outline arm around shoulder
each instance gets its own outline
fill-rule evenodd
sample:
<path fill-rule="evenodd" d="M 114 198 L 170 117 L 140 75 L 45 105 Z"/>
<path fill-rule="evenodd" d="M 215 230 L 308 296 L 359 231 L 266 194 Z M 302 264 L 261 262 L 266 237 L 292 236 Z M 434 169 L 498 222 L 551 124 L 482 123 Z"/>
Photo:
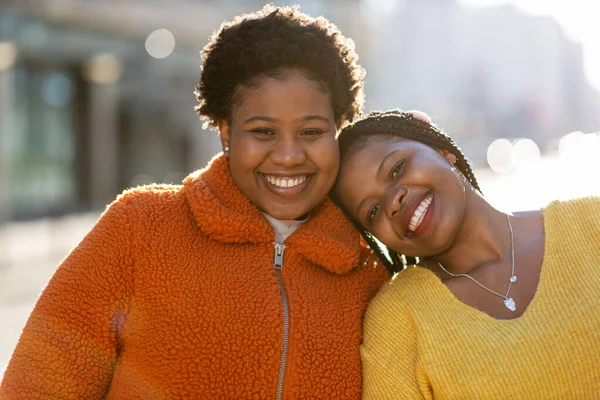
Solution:
<path fill-rule="evenodd" d="M 109 387 L 118 355 L 120 336 L 128 314 L 129 297 L 133 291 L 133 262 L 130 253 L 133 218 L 129 217 L 133 210 L 129 195 L 125 195 L 110 206 L 90 232 L 61 264 L 40 297 L 26 324 L 0 386 L 0 400 L 23 399 L 103 399 Z"/>
<path fill-rule="evenodd" d="M 401 303 L 396 297 L 392 287 L 384 287 L 368 308 L 364 322 L 364 340 L 361 350 L 363 366 L 363 399 L 432 399 L 428 383 L 419 363 L 417 333 L 414 320 L 407 305 Z"/>

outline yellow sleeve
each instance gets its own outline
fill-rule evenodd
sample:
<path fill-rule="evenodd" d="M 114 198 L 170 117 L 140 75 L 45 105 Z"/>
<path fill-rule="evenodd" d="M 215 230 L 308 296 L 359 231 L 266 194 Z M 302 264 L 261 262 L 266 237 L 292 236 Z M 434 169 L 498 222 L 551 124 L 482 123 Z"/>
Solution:
<path fill-rule="evenodd" d="M 130 226 L 132 222 L 123 201 L 117 201 L 104 214 L 92 230 L 61 264 L 40 297 L 26 324 L 0 386 L 0 399 L 12 400 L 23 399 L 104 399 L 111 381 L 119 350 L 119 338 L 127 317 L 129 296 L 132 292 L 132 273 L 133 263 L 130 257 Z"/>
<path fill-rule="evenodd" d="M 364 340 L 361 350 L 363 366 L 363 399 L 433 399 L 427 379 L 418 362 L 418 342 L 414 321 L 407 306 L 401 304 L 394 296 L 392 288 L 388 287 L 381 291 L 370 305 L 367 311 L 364 322 Z"/>

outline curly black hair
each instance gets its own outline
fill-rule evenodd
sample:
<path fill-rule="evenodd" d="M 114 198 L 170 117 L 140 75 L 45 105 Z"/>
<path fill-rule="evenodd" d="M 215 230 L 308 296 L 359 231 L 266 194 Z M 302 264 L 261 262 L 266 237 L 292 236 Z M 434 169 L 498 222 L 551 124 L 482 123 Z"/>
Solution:
<path fill-rule="evenodd" d="M 232 106 L 235 101 L 234 96 L 239 85 L 252 85 L 257 77 L 264 76 L 277 77 L 284 69 L 301 69 L 309 79 L 315 80 L 330 94 L 336 125 L 341 127 L 361 114 L 363 99 L 363 86 L 364 70 L 359 64 L 353 41 L 343 36 L 336 26 L 323 17 L 314 18 L 300 12 L 298 6 L 284 7 L 266 5 L 260 10 L 251 14 L 240 15 L 232 21 L 223 23 L 202 51 L 202 72 L 194 93 L 198 103 L 195 109 L 208 127 L 216 128 L 219 120 L 230 120 Z"/>
<path fill-rule="evenodd" d="M 457 159 L 455 165 L 464 178 L 473 188 L 482 193 L 469 162 L 455 141 L 446 133 L 434 125 L 414 118 L 412 114 L 398 110 L 390 110 L 383 112 L 373 112 L 342 129 L 338 137 L 340 149 L 341 165 L 348 158 L 365 145 L 369 138 L 374 135 L 387 135 L 405 138 L 417 141 L 440 150 L 446 150 L 455 155 Z M 394 273 L 404 269 L 407 265 L 417 263 L 415 258 L 401 255 L 389 248 L 381 246 L 369 232 L 345 210 L 336 194 L 332 190 L 331 197 L 353 222 L 371 248 L 379 257 L 389 271 Z M 384 248 L 389 257 L 384 253 Z"/>

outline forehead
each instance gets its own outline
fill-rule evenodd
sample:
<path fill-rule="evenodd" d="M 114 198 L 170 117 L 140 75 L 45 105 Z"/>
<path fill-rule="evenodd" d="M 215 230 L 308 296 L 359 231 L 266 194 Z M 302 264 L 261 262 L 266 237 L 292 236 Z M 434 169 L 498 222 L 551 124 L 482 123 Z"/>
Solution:
<path fill-rule="evenodd" d="M 381 134 L 369 136 L 368 140 L 362 145 L 354 144 L 360 148 L 351 148 L 348 156 L 343 158 L 336 187 L 336 191 L 344 204 L 351 212 L 355 213 L 355 207 L 365 198 L 380 190 L 380 180 L 377 175 L 382 163 L 388 155 L 393 154 L 393 159 L 400 158 L 421 151 L 436 151 L 428 146 L 417 141 L 394 136 Z M 383 175 L 392 166 L 393 162 L 390 157 L 384 166 Z"/>
<path fill-rule="evenodd" d="M 258 114 L 275 117 L 275 116 L 288 114 L 305 115 L 317 114 L 332 117 L 333 111 L 329 95 L 318 82 L 307 78 L 305 74 L 297 70 L 287 70 L 275 77 L 263 76 L 256 78 L 251 85 L 241 85 L 235 90 L 232 111 L 233 117 L 240 117 Z"/>
<path fill-rule="evenodd" d="M 347 156 L 343 157 L 344 166 L 350 169 L 356 168 L 357 165 L 361 167 L 371 167 L 376 166 L 378 169 L 382 160 L 389 154 L 393 152 L 397 152 L 402 153 L 415 151 L 421 149 L 430 149 L 428 146 L 414 140 L 382 133 L 380 134 L 376 133 L 368 136 L 365 141 L 356 141 L 350 148 Z"/>

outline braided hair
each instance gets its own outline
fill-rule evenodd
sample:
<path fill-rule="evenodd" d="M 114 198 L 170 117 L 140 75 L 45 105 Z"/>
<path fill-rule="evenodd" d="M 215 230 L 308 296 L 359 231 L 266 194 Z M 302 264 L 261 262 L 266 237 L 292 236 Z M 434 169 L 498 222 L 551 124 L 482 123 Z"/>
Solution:
<path fill-rule="evenodd" d="M 446 133 L 434 125 L 414 118 L 412 114 L 398 110 L 392 110 L 383 112 L 373 112 L 355 121 L 341 130 L 338 138 L 340 149 L 341 163 L 365 145 L 369 138 L 374 135 L 388 135 L 392 137 L 399 137 L 417 141 L 434 148 L 448 151 L 456 156 L 455 166 L 471 186 L 481 193 L 481 190 L 469 162 L 453 139 Z M 379 257 L 391 273 L 395 273 L 405 269 L 407 265 L 416 264 L 416 258 L 402 255 L 387 247 L 382 245 L 352 217 L 344 210 L 347 215 L 361 233 L 368 245 Z M 332 199 L 343 209 L 338 197 L 332 192 Z"/>

